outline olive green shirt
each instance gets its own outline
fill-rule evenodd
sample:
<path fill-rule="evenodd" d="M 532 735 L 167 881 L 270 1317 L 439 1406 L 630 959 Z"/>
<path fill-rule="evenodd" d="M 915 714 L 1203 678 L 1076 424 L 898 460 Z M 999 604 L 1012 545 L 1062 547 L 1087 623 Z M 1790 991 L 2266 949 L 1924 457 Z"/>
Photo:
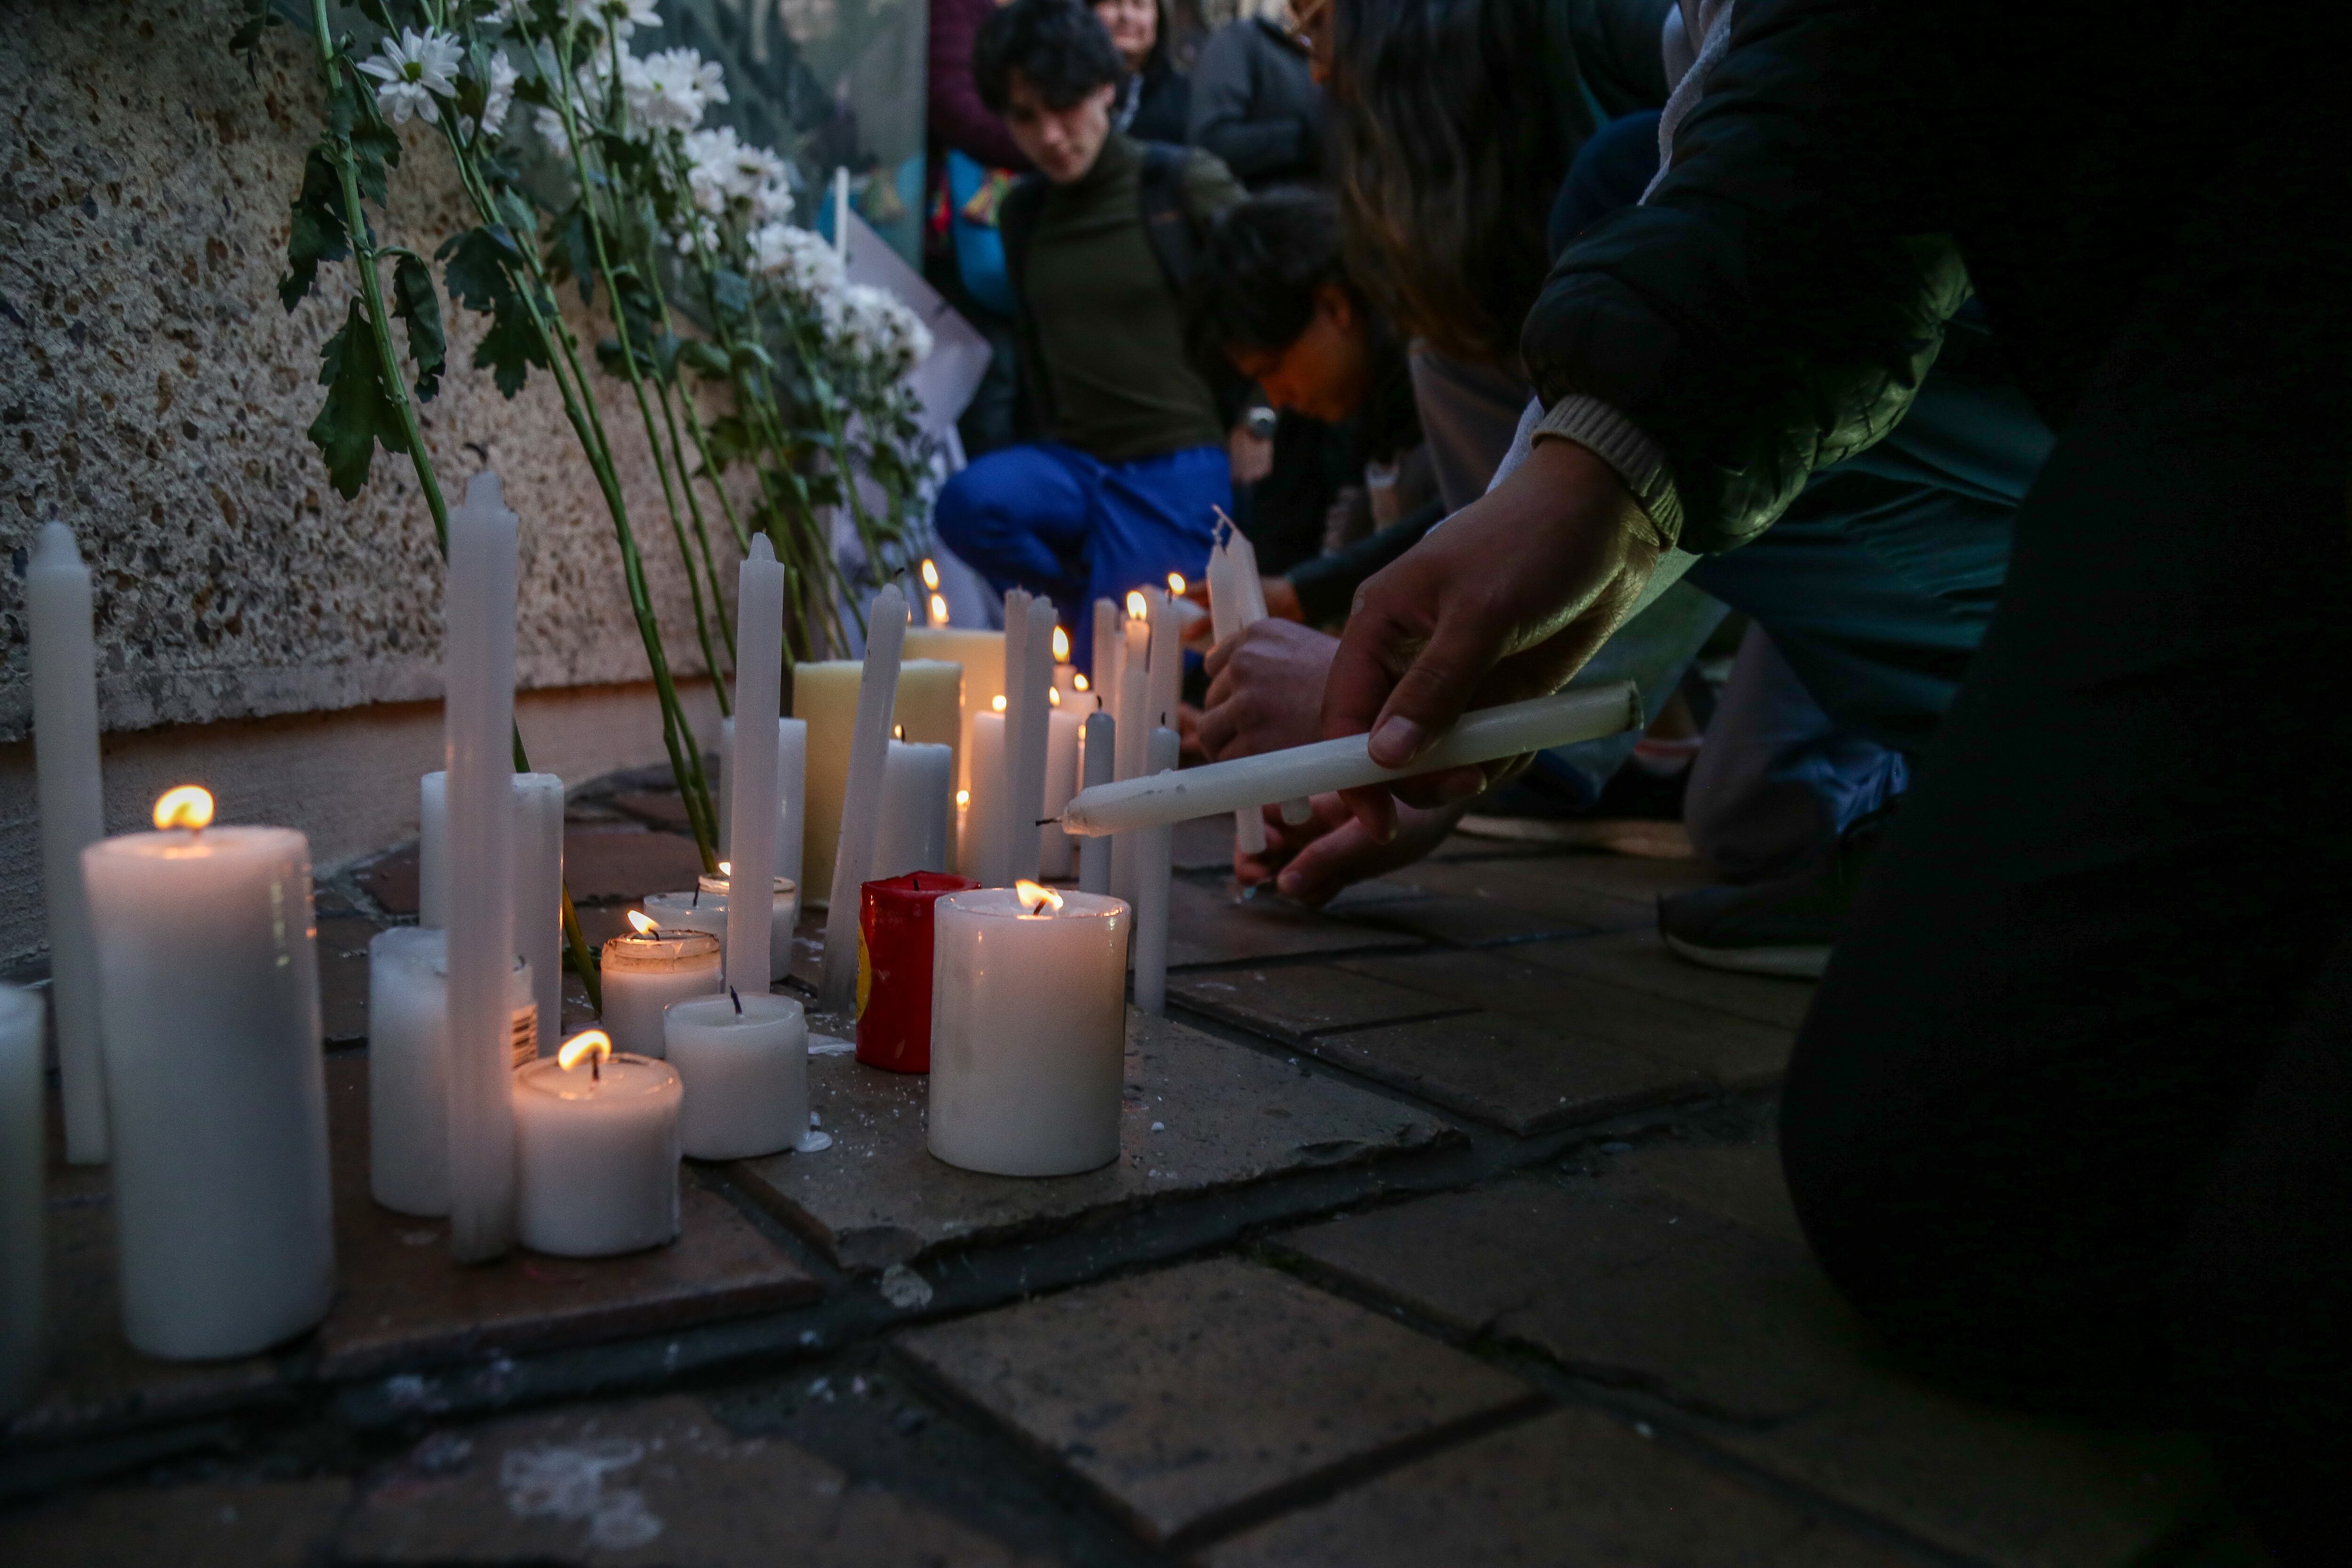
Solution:
<path fill-rule="evenodd" d="M 1118 462 L 1224 442 L 1225 433 L 1213 390 L 1192 369 L 1186 352 L 1181 310 L 1146 234 L 1139 206 L 1142 148 L 1126 135 L 1113 132 L 1087 174 L 1073 183 L 1046 189 L 1024 261 L 1024 289 L 1054 408 L 1053 437 L 1104 461 Z M 1186 211 L 1202 226 L 1244 194 L 1219 159 L 1196 150 L 1187 160 L 1183 179 Z"/>

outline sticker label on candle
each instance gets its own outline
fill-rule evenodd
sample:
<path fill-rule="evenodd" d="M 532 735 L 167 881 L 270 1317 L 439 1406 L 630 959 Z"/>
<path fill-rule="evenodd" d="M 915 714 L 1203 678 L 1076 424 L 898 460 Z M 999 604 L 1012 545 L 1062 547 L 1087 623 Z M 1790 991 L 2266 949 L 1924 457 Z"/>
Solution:
<path fill-rule="evenodd" d="M 510 1022 L 510 1047 L 511 1067 L 519 1068 L 536 1059 L 539 1054 L 538 1038 L 537 1007 L 534 1002 L 514 1011 Z"/>
<path fill-rule="evenodd" d="M 858 968 L 855 1012 L 854 1016 L 862 1019 L 866 1012 L 872 980 L 872 962 L 870 950 L 862 923 L 858 932 Z"/>

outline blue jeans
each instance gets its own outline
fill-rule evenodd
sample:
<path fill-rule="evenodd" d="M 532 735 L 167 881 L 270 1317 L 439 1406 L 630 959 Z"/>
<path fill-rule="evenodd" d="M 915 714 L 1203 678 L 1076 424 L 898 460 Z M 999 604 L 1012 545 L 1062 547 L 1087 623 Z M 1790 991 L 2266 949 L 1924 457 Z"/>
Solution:
<path fill-rule="evenodd" d="M 1091 675 L 1091 602 L 1100 596 L 1120 601 L 1130 589 L 1163 584 L 1171 571 L 1196 579 L 1203 572 L 1212 543 L 1215 508 L 1233 506 L 1229 463 L 1223 447 L 1201 447 L 1120 463 L 1107 463 L 1064 444 L 1038 443 L 1006 447 L 976 460 L 948 481 L 936 502 L 935 525 L 941 541 L 1000 592 L 1017 585 L 1053 598 L 1060 624 L 1072 630 L 1074 662 Z"/>

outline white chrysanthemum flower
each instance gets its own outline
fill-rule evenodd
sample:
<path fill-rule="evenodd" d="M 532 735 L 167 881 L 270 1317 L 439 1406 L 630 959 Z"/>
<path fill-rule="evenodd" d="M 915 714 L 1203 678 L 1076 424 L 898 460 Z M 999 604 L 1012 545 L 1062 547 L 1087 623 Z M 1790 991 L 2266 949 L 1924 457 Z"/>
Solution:
<path fill-rule="evenodd" d="M 502 26 L 512 28 L 526 25 L 530 20 L 531 0 L 495 0 L 489 14 L 489 18 Z"/>
<path fill-rule="evenodd" d="M 804 305 L 821 308 L 837 300 L 845 282 L 842 263 L 833 247 L 815 233 L 778 222 L 763 226 L 751 234 L 749 240 L 753 268 L 783 292 Z"/>
<path fill-rule="evenodd" d="M 569 11 L 577 20 L 609 29 L 617 38 L 627 39 L 637 26 L 657 27 L 662 25 L 656 0 L 569 0 Z"/>
<path fill-rule="evenodd" d="M 731 127 L 722 127 L 687 134 L 682 146 L 688 163 L 688 181 L 696 207 L 717 217 L 740 208 L 749 210 L 755 224 L 787 216 L 792 206 L 788 190 L 779 211 L 767 187 L 782 183 L 787 172 L 783 162 L 769 150 L 741 142 Z"/>
<path fill-rule="evenodd" d="M 378 109 L 395 123 L 406 123 L 414 114 L 431 123 L 438 123 L 437 99 L 454 98 L 462 49 L 454 35 L 433 28 L 421 35 L 405 28 L 398 39 L 386 36 L 376 55 L 361 64 L 358 69 L 380 80 L 376 94 Z"/>
<path fill-rule="evenodd" d="M 513 104 L 515 89 L 520 72 L 503 53 L 494 53 L 491 57 L 486 96 L 483 127 L 490 136 L 499 135 Z M 475 128 L 470 119 L 461 120 L 461 129 L 467 139 L 473 136 Z M 560 121 L 556 129 L 561 137 Z"/>
<path fill-rule="evenodd" d="M 790 216 L 794 209 L 795 203 L 788 179 L 780 177 L 763 183 L 753 192 L 751 201 L 751 216 L 754 223 L 762 224 L 779 222 Z"/>
<path fill-rule="evenodd" d="M 569 156 L 569 145 L 562 119 L 556 110 L 547 107 L 534 109 L 532 118 L 537 133 L 549 149 L 558 156 Z"/>
<path fill-rule="evenodd" d="M 691 132 L 698 124 L 709 101 L 725 101 L 725 88 L 713 78 L 720 74 L 719 68 L 704 63 L 698 52 L 688 47 L 661 51 L 636 60 L 623 57 L 623 86 L 632 121 L 650 129 Z"/>
<path fill-rule="evenodd" d="M 699 252 L 716 255 L 720 251 L 721 237 L 716 224 L 707 217 L 697 216 L 675 235 L 675 245 L 680 254 L 690 257 Z"/>
<path fill-rule="evenodd" d="M 891 374 L 902 375 L 921 363 L 930 353 L 934 342 L 929 327 L 908 307 L 888 290 L 868 285 L 850 284 L 844 293 L 844 338 L 854 353 Z"/>

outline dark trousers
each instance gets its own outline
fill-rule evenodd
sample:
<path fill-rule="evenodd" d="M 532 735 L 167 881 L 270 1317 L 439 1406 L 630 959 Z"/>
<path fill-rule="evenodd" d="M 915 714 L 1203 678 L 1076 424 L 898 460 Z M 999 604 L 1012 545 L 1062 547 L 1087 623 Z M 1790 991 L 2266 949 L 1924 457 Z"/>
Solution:
<path fill-rule="evenodd" d="M 2347 549 L 2347 447 L 2352 427 L 2352 246 L 2315 244 L 2309 227 L 2342 224 L 2340 178 L 2323 210 L 2309 192 L 2265 188 L 2273 154 L 2250 155 L 2223 219 L 2192 223 L 2078 406 L 2017 517 L 2015 555 L 1999 612 L 1833 955 L 1789 1071 L 1781 1120 L 1785 1168 L 1809 1236 L 1835 1282 L 1897 1342 L 1993 1391 L 2086 1409 L 2182 1418 L 2209 1433 L 2273 1546 L 2293 1561 L 2352 1562 L 2352 1515 L 2340 1507 L 2352 1377 L 2352 946 L 2346 939 L 2352 851 L 2352 731 L 2343 697 L 2352 661 L 2352 549 Z"/>

